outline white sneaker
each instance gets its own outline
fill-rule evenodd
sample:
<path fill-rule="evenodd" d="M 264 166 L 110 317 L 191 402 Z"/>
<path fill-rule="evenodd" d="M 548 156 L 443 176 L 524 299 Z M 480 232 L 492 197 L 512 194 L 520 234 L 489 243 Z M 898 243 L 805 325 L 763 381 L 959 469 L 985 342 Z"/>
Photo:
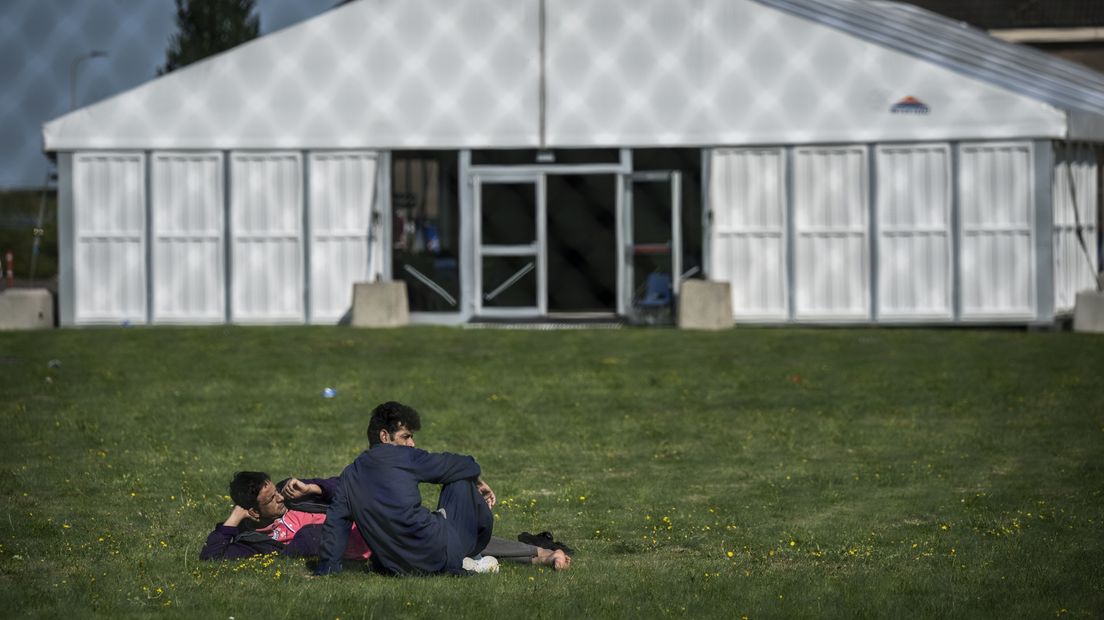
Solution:
<path fill-rule="evenodd" d="M 494 556 L 482 556 L 477 560 L 467 557 L 464 558 L 462 564 L 463 569 L 470 572 L 482 574 L 485 573 L 497 573 L 499 570 L 499 562 Z"/>

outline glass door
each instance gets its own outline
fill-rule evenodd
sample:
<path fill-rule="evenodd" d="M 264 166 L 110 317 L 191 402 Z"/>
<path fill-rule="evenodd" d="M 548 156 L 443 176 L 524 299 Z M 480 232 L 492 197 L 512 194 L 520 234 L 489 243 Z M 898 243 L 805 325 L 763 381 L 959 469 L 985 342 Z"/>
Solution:
<path fill-rule="evenodd" d="M 682 272 L 681 214 L 681 173 L 677 171 L 647 171 L 625 175 L 624 185 L 625 189 L 624 209 L 621 225 L 622 258 L 620 262 L 622 274 L 619 313 L 634 318 L 649 309 L 672 306 L 679 289 Z"/>
<path fill-rule="evenodd" d="M 520 318 L 544 316 L 547 312 L 546 220 L 544 176 L 539 174 L 477 176 L 473 178 L 475 217 L 476 272 L 475 277 L 476 290 L 475 311 L 477 315 L 487 317 Z"/>

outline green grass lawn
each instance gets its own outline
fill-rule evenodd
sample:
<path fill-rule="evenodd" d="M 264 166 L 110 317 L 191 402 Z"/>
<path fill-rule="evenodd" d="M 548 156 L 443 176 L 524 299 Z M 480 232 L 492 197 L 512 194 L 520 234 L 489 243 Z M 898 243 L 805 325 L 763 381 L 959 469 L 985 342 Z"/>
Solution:
<path fill-rule="evenodd" d="M 382 331 L 341 328 L 212 328 L 93 329 L 0 334 L 0 478 L 4 515 L 0 519 L 0 607 L 6 617 L 169 616 L 214 618 L 527 617 L 1102 617 L 1104 599 L 1104 338 L 1079 334 L 1006 331 L 859 329 L 739 329 L 718 334 L 651 330 L 533 332 L 416 328 Z M 390 578 L 350 571 L 331 578 L 311 578 L 303 560 L 279 558 L 204 564 L 196 558 L 207 532 L 231 511 L 225 485 L 237 469 L 264 469 L 275 477 L 335 475 L 364 448 L 368 415 L 374 404 L 392 399 L 410 403 L 424 414 L 419 447 L 474 454 L 500 500 L 495 523 L 500 536 L 548 529 L 578 549 L 572 570 L 563 574 L 519 565 L 473 578 Z M 337 389 L 337 398 L 321 398 L 326 386 Z"/>

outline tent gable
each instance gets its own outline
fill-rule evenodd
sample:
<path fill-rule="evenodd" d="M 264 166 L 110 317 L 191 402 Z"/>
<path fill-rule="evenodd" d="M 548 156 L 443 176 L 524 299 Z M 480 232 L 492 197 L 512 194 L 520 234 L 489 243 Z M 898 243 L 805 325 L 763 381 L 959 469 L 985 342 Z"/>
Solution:
<path fill-rule="evenodd" d="M 258 39 L 52 121 L 44 126 L 45 149 L 96 148 L 254 148 L 380 146 L 464 146 L 500 143 L 525 147 L 536 142 L 537 111 L 537 1 L 466 0 L 458 3 L 433 0 L 359 0 Z"/>
<path fill-rule="evenodd" d="M 1059 135 L 1064 129 L 1064 115 L 1049 105 L 850 34 L 829 25 L 786 13 L 752 0 L 687 0 L 676 4 L 667 0 L 612 0 L 596 4 L 587 0 L 560 0 L 549 5 L 549 142 L 567 145 L 664 143 L 701 144 L 793 143 L 890 140 L 928 140 L 967 136 L 981 138 L 1014 135 Z"/>
<path fill-rule="evenodd" d="M 892 4 L 836 0 L 556 0 L 358 0 L 57 119 L 44 126 L 45 149 L 490 148 L 747 144 L 1069 136 L 1066 100 L 1088 116 L 1077 126 L 1096 127 L 1103 118 L 1104 80 L 1079 86 L 1074 71 L 1059 62 L 1032 83 L 1024 77 L 1039 59 L 1028 53 L 1011 55 L 1020 65 L 984 67 L 937 57 L 915 24 L 932 20 Z M 986 36 L 972 30 L 966 34 L 942 33 L 967 55 L 987 49 Z"/>

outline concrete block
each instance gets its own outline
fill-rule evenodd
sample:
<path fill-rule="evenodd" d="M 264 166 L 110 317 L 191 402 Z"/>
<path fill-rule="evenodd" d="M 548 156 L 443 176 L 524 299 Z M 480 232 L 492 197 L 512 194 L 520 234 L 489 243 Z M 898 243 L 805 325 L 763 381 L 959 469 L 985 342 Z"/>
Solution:
<path fill-rule="evenodd" d="M 351 325 L 355 327 L 393 327 L 404 326 L 409 323 L 409 311 L 406 284 L 402 281 L 355 283 Z"/>
<path fill-rule="evenodd" d="M 27 289 L 11 288 L 0 293 L 0 330 L 25 330 L 50 329 L 54 327 L 54 318 L 53 301 L 50 291 L 46 289 Z"/>
<path fill-rule="evenodd" d="M 678 302 L 678 326 L 682 329 L 718 330 L 731 328 L 734 323 L 729 282 L 719 282 L 700 280 L 687 280 L 681 284 Z"/>
<path fill-rule="evenodd" d="M 1104 333 L 1104 292 L 1089 290 L 1077 293 L 1075 304 L 1073 328 L 1075 332 L 1087 332 Z"/>

